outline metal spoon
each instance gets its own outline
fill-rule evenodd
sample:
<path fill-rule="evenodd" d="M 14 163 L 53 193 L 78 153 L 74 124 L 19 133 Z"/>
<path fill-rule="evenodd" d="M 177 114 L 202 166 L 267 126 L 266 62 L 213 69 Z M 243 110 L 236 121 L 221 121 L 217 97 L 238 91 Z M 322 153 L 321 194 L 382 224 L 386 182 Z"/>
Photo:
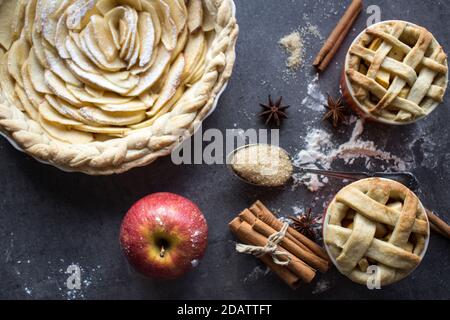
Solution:
<path fill-rule="evenodd" d="M 367 172 L 348 172 L 325 170 L 313 169 L 301 167 L 297 170 L 302 173 L 309 173 L 316 174 L 339 179 L 355 181 L 368 178 L 383 178 L 387 179 L 394 180 L 406 186 L 413 191 L 419 191 L 419 184 L 418 180 L 415 175 L 410 172 L 377 172 L 373 173 Z"/>
<path fill-rule="evenodd" d="M 389 179 L 399 182 L 406 186 L 414 192 L 420 192 L 419 182 L 415 175 L 410 172 L 397 172 L 393 173 L 385 172 L 377 172 L 373 173 L 369 172 L 348 172 L 325 170 L 302 167 L 297 167 L 293 166 L 297 173 L 307 173 L 316 174 L 332 178 L 336 178 L 344 180 L 356 181 L 367 178 L 373 178 L 375 177 Z M 430 224 L 432 229 L 445 237 L 450 238 L 450 226 L 428 209 L 426 209 Z M 234 155 L 240 150 L 256 145 L 252 144 L 250 145 L 246 145 L 236 149 L 229 154 L 227 158 L 227 166 L 232 173 L 241 180 L 249 184 L 256 186 L 260 186 L 249 181 L 240 176 L 233 168 L 231 165 Z M 286 180 L 285 185 L 290 181 Z M 284 149 L 280 148 L 286 152 Z"/>
<path fill-rule="evenodd" d="M 363 179 L 376 177 L 389 179 L 397 181 L 403 184 L 414 191 L 419 191 L 419 183 L 417 178 L 410 172 L 395 172 L 397 173 L 379 172 L 374 173 L 366 172 L 348 172 L 325 170 L 315 169 L 304 167 L 297 167 L 293 166 L 295 173 L 307 173 L 316 174 L 339 179 L 355 181 Z M 233 174 L 241 180 L 249 184 L 257 186 L 261 186 L 245 179 L 234 170 L 231 164 L 233 158 L 237 152 L 258 144 L 250 144 L 238 148 L 232 151 L 227 157 L 227 167 Z M 288 152 L 279 146 L 279 148 L 288 154 Z M 286 185 L 290 180 L 285 180 Z"/>

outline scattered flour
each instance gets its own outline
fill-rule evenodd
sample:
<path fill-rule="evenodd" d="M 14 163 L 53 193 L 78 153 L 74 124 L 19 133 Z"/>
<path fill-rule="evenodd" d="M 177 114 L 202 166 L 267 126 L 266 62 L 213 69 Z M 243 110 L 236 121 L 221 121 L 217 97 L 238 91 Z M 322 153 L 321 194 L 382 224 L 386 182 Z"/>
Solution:
<path fill-rule="evenodd" d="M 322 279 L 320 279 L 316 284 L 316 285 L 312 293 L 315 295 L 315 294 L 319 294 L 324 292 L 330 289 L 331 288 L 331 284 L 329 281 Z"/>
<path fill-rule="evenodd" d="M 316 75 L 308 85 L 307 88 L 307 96 L 302 100 L 301 105 L 307 108 L 317 112 L 325 110 L 325 106 L 327 102 L 327 100 L 323 93 L 321 92 L 319 84 L 319 74 L 316 74 Z"/>
<path fill-rule="evenodd" d="M 321 129 L 313 129 L 307 136 L 305 140 L 306 144 L 306 148 L 297 153 L 294 159 L 294 165 L 297 167 L 307 167 L 317 169 L 332 169 L 333 162 L 341 158 L 345 164 L 349 165 L 353 164 L 356 159 L 365 159 L 365 167 L 368 171 L 372 169 L 371 160 L 376 159 L 383 160 L 385 164 L 382 169 L 388 171 L 405 171 L 407 168 L 406 162 L 400 158 L 388 152 L 378 149 L 373 141 L 367 141 L 360 139 L 364 129 L 364 121 L 360 119 L 356 121 L 350 140 L 344 143 L 335 147 L 330 134 Z M 310 191 L 315 192 L 321 189 L 329 182 L 328 178 L 312 174 L 300 174 L 294 174 L 295 185 L 305 185 Z"/>
<path fill-rule="evenodd" d="M 244 281 L 245 283 L 250 282 L 254 282 L 258 280 L 258 279 L 267 275 L 270 271 L 270 269 L 269 268 L 263 269 L 262 267 L 258 266 L 256 266 L 244 279 Z"/>

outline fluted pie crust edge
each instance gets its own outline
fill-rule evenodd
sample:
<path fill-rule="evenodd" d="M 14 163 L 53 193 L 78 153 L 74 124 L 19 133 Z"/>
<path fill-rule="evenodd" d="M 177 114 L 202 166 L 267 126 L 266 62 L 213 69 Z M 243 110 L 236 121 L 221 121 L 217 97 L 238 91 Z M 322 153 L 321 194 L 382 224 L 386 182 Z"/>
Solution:
<path fill-rule="evenodd" d="M 28 115 L 6 101 L 0 102 L 0 130 L 13 140 L 23 151 L 41 161 L 50 163 L 64 170 L 80 172 L 92 175 L 106 175 L 123 173 L 133 168 L 147 165 L 160 157 L 168 155 L 185 139 L 191 136 L 211 110 L 218 95 L 231 75 L 235 60 L 235 47 L 239 30 L 234 13 L 234 4 L 232 0 L 217 0 L 209 2 L 217 7 L 215 27 L 216 37 L 209 48 L 205 62 L 205 70 L 202 78 L 184 93 L 191 99 L 190 103 L 177 104 L 173 109 L 156 120 L 151 126 L 144 129 L 136 130 L 126 136 L 102 142 L 98 141 L 85 144 L 67 144 L 54 139 L 46 133 L 39 123 L 29 118 Z"/>

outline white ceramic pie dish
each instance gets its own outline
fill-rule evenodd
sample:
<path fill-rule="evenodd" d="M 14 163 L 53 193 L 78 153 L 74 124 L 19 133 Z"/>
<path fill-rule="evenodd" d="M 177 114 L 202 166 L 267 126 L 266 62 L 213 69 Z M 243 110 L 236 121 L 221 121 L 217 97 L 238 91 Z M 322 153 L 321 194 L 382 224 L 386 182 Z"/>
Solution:
<path fill-rule="evenodd" d="M 351 55 L 349 50 L 346 55 L 345 60 L 344 66 L 340 82 L 341 91 L 344 99 L 347 103 L 358 115 L 364 119 L 366 119 L 389 125 L 408 125 L 417 122 L 431 114 L 441 103 L 435 102 L 429 110 L 428 114 L 410 121 L 401 122 L 384 119 L 380 117 L 377 117 L 370 113 L 355 97 L 355 93 L 352 85 L 346 73 Z M 419 27 L 418 25 L 410 22 L 399 20 L 385 20 L 387 21 L 382 21 L 371 26 L 369 28 L 373 28 L 379 25 L 384 24 L 391 22 L 404 22 L 410 25 L 414 26 Z M 352 43 L 349 48 L 352 48 L 361 38 L 365 33 L 368 28 L 367 27 L 356 37 Z M 446 75 L 446 88 L 448 85 L 448 72 Z M 437 40 L 433 34 L 433 41 L 439 43 Z"/>
<path fill-rule="evenodd" d="M 345 274 L 340 269 L 339 265 L 336 260 L 329 247 L 325 240 L 327 237 L 327 227 L 325 227 L 329 224 L 330 216 L 329 208 L 330 204 L 336 200 L 337 193 L 330 202 L 325 211 L 323 215 L 322 230 L 322 234 L 324 241 L 324 247 L 334 266 L 338 269 L 340 273 Z M 412 269 L 402 278 L 392 283 L 387 285 L 391 285 L 405 279 L 411 275 L 417 268 L 423 260 L 424 256 L 425 256 L 428 249 L 430 238 L 430 223 L 426 214 L 425 216 L 428 227 L 428 235 L 426 238 L 424 247 L 420 255 L 421 262 Z M 422 210 L 425 210 L 425 208 L 419 198 L 419 204 Z M 388 179 L 380 178 L 378 179 L 382 180 L 389 181 Z"/>
<path fill-rule="evenodd" d="M 65 172 L 86 172 L 82 170 L 72 169 L 55 164 L 51 162 L 42 160 L 35 156 L 24 151 L 12 137 L 0 127 L 0 135 L 7 139 L 12 146 L 16 149 L 21 152 L 26 153 L 33 157 L 37 161 L 44 164 L 53 166 Z M 226 89 L 228 84 L 228 80 L 223 83 L 222 87 L 218 90 L 212 103 L 209 111 L 203 118 L 201 122 L 202 123 L 214 112 L 218 105 L 221 96 Z M 230 0 L 231 4 L 231 13 L 234 18 L 236 15 L 236 7 L 234 1 Z M 177 149 L 177 146 L 183 143 L 185 139 L 181 139 L 179 143 L 172 148 L 171 151 L 172 152 Z M 202 127 L 200 126 L 196 126 L 193 131 L 191 137 Z M 232 51 L 235 55 L 235 46 Z M 127 169 L 123 171 L 128 171 Z"/>

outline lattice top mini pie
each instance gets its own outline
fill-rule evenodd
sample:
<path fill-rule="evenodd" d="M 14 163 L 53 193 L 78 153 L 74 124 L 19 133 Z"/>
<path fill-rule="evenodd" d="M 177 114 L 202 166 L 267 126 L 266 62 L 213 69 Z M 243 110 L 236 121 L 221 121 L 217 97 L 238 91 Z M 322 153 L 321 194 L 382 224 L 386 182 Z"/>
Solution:
<path fill-rule="evenodd" d="M 342 189 L 336 196 L 327 209 L 324 225 L 324 239 L 327 250 L 333 259 L 339 271 L 355 282 L 365 285 L 369 279 L 376 279 L 372 271 L 377 270 L 377 275 L 381 285 L 386 285 L 396 282 L 405 277 L 419 264 L 426 250 L 429 236 L 429 225 L 425 210 L 417 196 L 406 187 L 399 183 L 391 180 L 372 178 L 356 182 Z"/>
<path fill-rule="evenodd" d="M 447 57 L 442 48 L 432 34 L 424 28 L 407 22 L 399 21 L 386 21 L 370 27 L 363 32 L 352 45 L 347 56 L 345 69 L 347 81 L 351 84 L 349 89 L 364 113 L 371 117 L 388 123 L 397 124 L 411 123 L 428 115 L 443 99 L 447 87 L 448 77 Z"/>
<path fill-rule="evenodd" d="M 122 172 L 134 167 L 148 164 L 159 156 L 168 154 L 182 139 L 190 135 L 210 111 L 216 96 L 230 76 L 235 58 L 235 43 L 238 32 L 232 0 L 2 0 L 0 6 L 0 128 L 24 150 L 38 159 L 52 163 L 62 168 L 94 174 L 108 174 Z"/>

